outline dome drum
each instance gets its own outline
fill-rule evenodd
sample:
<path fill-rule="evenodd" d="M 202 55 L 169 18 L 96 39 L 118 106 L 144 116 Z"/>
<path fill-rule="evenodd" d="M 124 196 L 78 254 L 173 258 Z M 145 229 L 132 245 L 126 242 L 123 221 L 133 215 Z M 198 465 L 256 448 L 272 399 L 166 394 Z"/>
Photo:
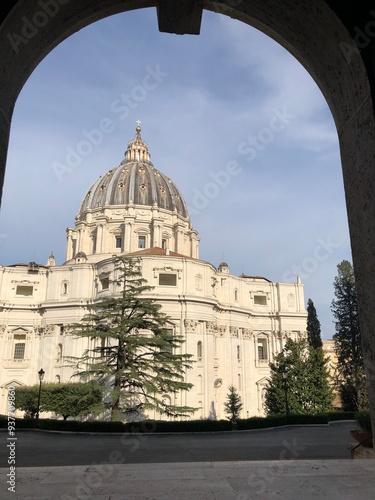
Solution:
<path fill-rule="evenodd" d="M 166 248 L 183 255 L 198 258 L 198 242 L 197 233 L 192 229 L 187 208 L 182 195 L 172 180 L 156 169 L 150 160 L 150 155 L 147 144 L 141 138 L 141 129 L 137 125 L 135 138 L 129 142 L 124 159 L 119 165 L 98 178 L 86 193 L 76 218 L 76 229 L 69 228 L 66 261 L 72 259 L 74 254 L 81 251 L 85 253 L 90 261 L 103 258 L 104 254 L 129 253 L 145 248 L 159 247 Z M 121 234 L 114 235 L 114 229 L 120 225 L 122 226 Z M 168 234 L 168 239 L 162 236 Z"/>

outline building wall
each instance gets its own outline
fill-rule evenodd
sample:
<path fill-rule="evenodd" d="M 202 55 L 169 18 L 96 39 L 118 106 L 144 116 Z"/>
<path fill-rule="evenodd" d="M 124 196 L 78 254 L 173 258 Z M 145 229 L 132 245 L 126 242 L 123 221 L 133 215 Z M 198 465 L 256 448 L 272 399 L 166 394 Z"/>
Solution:
<path fill-rule="evenodd" d="M 273 283 L 263 278 L 230 275 L 228 269 L 219 267 L 219 271 L 209 263 L 185 257 L 147 255 L 141 258 L 142 275 L 154 289 L 148 296 L 162 305 L 162 310 L 170 317 L 171 327 L 186 340 L 181 349 L 194 356 L 193 368 L 186 373 L 186 380 L 194 385 L 192 390 L 178 395 L 176 402 L 200 408 L 194 418 L 225 418 L 223 407 L 229 385 L 233 384 L 238 390 L 244 403 L 242 417 L 263 414 L 262 396 L 270 371 L 268 364 L 281 349 L 288 337 L 297 338 L 305 336 L 306 316 L 304 305 L 303 287 L 301 283 L 289 284 Z M 88 339 L 73 338 L 67 334 L 67 325 L 78 321 L 88 312 L 90 304 L 115 291 L 114 285 L 105 281 L 114 277 L 114 258 L 108 258 L 96 263 L 78 263 L 70 262 L 65 265 L 31 269 L 26 265 L 0 268 L 0 384 L 1 388 L 0 413 L 6 413 L 6 386 L 11 385 L 30 385 L 38 383 L 38 370 L 44 368 L 46 382 L 72 382 L 73 369 L 66 366 L 66 356 L 80 356 L 89 343 Z M 23 341 L 26 345 L 22 359 L 14 359 L 16 344 Z"/>

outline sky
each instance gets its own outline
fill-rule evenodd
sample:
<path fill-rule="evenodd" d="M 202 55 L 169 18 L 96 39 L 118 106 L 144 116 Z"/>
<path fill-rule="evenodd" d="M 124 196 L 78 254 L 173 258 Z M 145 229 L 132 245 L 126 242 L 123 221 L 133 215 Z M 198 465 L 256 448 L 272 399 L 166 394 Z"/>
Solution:
<path fill-rule="evenodd" d="M 313 298 L 325 340 L 334 334 L 334 323 L 330 307 L 333 297 L 333 281 L 337 273 L 337 264 L 351 255 L 337 132 L 328 106 L 316 83 L 292 55 L 263 33 L 229 17 L 204 11 L 200 36 L 158 33 L 156 9 L 150 8 L 112 16 L 79 31 L 60 44 L 40 63 L 26 83 L 18 99 L 13 116 L 2 207 L 0 215 L 0 261 L 2 265 L 34 261 L 45 265 L 52 250 L 59 265 L 65 261 L 66 227 L 72 227 L 82 199 L 93 182 L 122 161 L 128 142 L 134 138 L 137 119 L 141 121 L 142 137 L 148 144 L 152 163 L 178 186 L 188 206 L 192 224 L 200 236 L 200 258 L 218 266 L 222 260 L 227 261 L 231 273 L 262 276 L 277 282 L 294 282 L 299 275 L 305 288 L 305 300 Z"/>

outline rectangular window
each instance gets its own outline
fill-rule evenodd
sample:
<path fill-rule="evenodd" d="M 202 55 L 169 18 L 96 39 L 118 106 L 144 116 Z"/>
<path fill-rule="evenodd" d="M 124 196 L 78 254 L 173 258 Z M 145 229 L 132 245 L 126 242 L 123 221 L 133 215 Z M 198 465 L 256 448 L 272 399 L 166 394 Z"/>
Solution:
<path fill-rule="evenodd" d="M 167 248 L 167 244 L 166 239 L 162 239 L 162 249 L 166 249 Z"/>
<path fill-rule="evenodd" d="M 93 252 L 94 253 L 96 253 L 97 240 L 96 236 L 93 236 L 92 240 Z"/>
<path fill-rule="evenodd" d="M 176 286 L 177 281 L 177 277 L 176 274 L 165 274 L 161 273 L 160 275 L 159 273 L 159 285 L 166 286 Z"/>
<path fill-rule="evenodd" d="M 33 286 L 19 285 L 17 285 L 16 291 L 16 295 L 25 296 L 32 296 L 33 294 Z"/>
<path fill-rule="evenodd" d="M 24 359 L 25 351 L 25 346 L 26 336 L 24 335 L 14 335 L 14 359 Z"/>
<path fill-rule="evenodd" d="M 60 325 L 59 329 L 60 333 L 60 335 L 64 335 L 64 325 Z"/>
<path fill-rule="evenodd" d="M 138 239 L 138 248 L 144 249 L 145 247 L 146 249 L 146 236 L 139 236 Z"/>
<path fill-rule="evenodd" d="M 264 346 L 262 345 L 258 345 L 258 358 L 259 360 L 263 360 L 267 358 L 264 357 Z"/>
<path fill-rule="evenodd" d="M 115 244 L 116 248 L 117 248 L 121 249 L 122 247 L 122 238 L 120 236 L 116 236 L 115 240 Z"/>
<path fill-rule="evenodd" d="M 257 305 L 267 305 L 267 299 L 266 295 L 255 295 L 254 298 L 254 304 Z"/>
<path fill-rule="evenodd" d="M 268 358 L 267 346 L 267 342 L 266 339 L 259 339 L 258 342 L 258 360 L 261 361 L 266 361 Z"/>
<path fill-rule="evenodd" d="M 109 288 L 109 277 L 104 277 L 100 279 L 101 287 L 102 290 L 105 290 Z"/>

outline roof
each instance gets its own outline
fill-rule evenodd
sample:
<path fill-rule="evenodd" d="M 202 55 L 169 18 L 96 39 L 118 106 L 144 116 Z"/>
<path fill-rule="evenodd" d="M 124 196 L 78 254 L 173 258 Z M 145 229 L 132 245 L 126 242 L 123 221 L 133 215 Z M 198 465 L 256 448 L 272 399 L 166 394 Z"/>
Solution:
<path fill-rule="evenodd" d="M 260 280 L 264 280 L 270 283 L 272 283 L 272 281 L 264 277 L 260 276 L 252 276 L 246 275 L 242 273 L 240 276 L 241 278 L 248 279 Z"/>
<path fill-rule="evenodd" d="M 141 205 L 160 208 L 177 213 L 185 218 L 189 218 L 187 207 L 181 194 L 171 179 L 155 168 L 150 159 L 147 143 L 143 141 L 140 134 L 141 129 L 138 125 L 136 129 L 136 136 L 128 145 L 124 160 L 119 165 L 98 178 L 85 195 L 78 213 L 82 214 L 89 210 L 114 206 Z"/>
<path fill-rule="evenodd" d="M 184 255 L 158 247 L 153 247 L 151 248 L 143 249 L 138 251 L 127 254 L 126 253 L 126 257 L 139 256 L 168 256 L 184 258 L 191 258 L 188 256 Z"/>

